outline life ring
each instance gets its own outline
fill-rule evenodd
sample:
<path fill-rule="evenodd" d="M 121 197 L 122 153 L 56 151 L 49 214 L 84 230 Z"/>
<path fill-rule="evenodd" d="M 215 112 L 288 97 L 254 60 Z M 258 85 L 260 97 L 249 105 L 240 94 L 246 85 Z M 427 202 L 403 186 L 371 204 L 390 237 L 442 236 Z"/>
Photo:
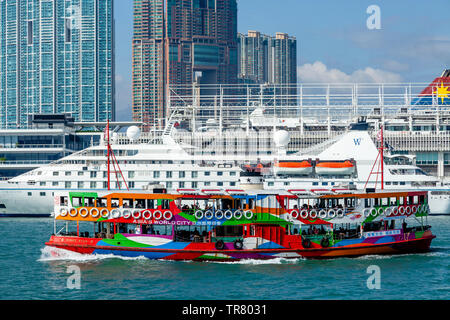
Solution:
<path fill-rule="evenodd" d="M 376 208 L 372 207 L 371 210 L 371 215 L 372 217 L 376 217 L 378 212 Z"/>
<path fill-rule="evenodd" d="M 122 211 L 122 216 L 125 220 L 126 219 L 130 218 L 132 214 L 130 210 L 126 209 Z"/>
<path fill-rule="evenodd" d="M 111 217 L 115 219 L 119 218 L 121 214 L 119 209 L 112 209 L 111 212 Z"/>
<path fill-rule="evenodd" d="M 204 214 L 204 216 L 206 219 L 211 220 L 214 216 L 212 211 L 211 210 L 207 210 Z"/>
<path fill-rule="evenodd" d="M 88 216 L 89 214 L 89 212 L 87 208 L 81 208 L 78 210 L 78 214 L 82 217 L 84 218 Z"/>
<path fill-rule="evenodd" d="M 411 210 L 412 210 L 412 213 L 415 214 L 416 214 L 418 210 L 418 206 L 416 205 L 414 205 Z"/>
<path fill-rule="evenodd" d="M 106 209 L 102 209 L 100 212 L 101 217 L 104 218 L 108 218 L 109 214 L 109 210 L 105 208 Z"/>
<path fill-rule="evenodd" d="M 297 219 L 299 216 L 299 215 L 298 211 L 294 210 L 292 210 L 291 213 L 291 215 L 293 219 Z"/>
<path fill-rule="evenodd" d="M 385 211 L 381 206 L 378 210 L 378 215 L 381 216 L 385 213 Z"/>
<path fill-rule="evenodd" d="M 197 210 L 194 214 L 194 215 L 197 220 L 201 220 L 203 217 L 203 211 L 199 210 Z"/>
<path fill-rule="evenodd" d="M 228 211 L 225 211 L 224 215 L 225 219 L 229 220 L 233 218 L 233 214 L 231 210 L 226 210 Z"/>
<path fill-rule="evenodd" d="M 323 209 L 321 210 L 320 210 L 318 214 L 319 218 L 324 219 L 326 218 L 327 214 L 327 212 Z"/>
<path fill-rule="evenodd" d="M 345 215 L 344 210 L 342 209 L 338 209 L 336 212 L 336 216 L 339 218 L 343 218 Z"/>
<path fill-rule="evenodd" d="M 249 210 L 248 210 L 244 212 L 244 217 L 248 220 L 252 219 L 253 217 L 253 212 Z"/>
<path fill-rule="evenodd" d="M 394 216 L 398 215 L 399 211 L 399 208 L 395 206 L 396 207 L 393 207 L 392 213 Z"/>
<path fill-rule="evenodd" d="M 236 210 L 234 213 L 234 218 L 238 220 L 240 220 L 242 218 L 243 214 L 241 210 Z"/>
<path fill-rule="evenodd" d="M 300 212 L 300 217 L 303 219 L 307 219 L 308 217 L 308 211 L 304 209 Z"/>
<path fill-rule="evenodd" d="M 218 250 L 223 250 L 225 249 L 225 245 L 223 241 L 222 240 L 218 240 L 215 244 L 215 248 Z"/>
<path fill-rule="evenodd" d="M 171 220 L 173 217 L 173 213 L 170 211 L 168 210 L 164 212 L 163 216 L 165 220 Z"/>
<path fill-rule="evenodd" d="M 224 215 L 223 211 L 221 210 L 219 210 L 215 212 L 215 215 L 216 219 L 220 220 L 223 219 Z"/>
<path fill-rule="evenodd" d="M 96 208 L 92 208 L 90 211 L 90 213 L 91 217 L 96 218 L 100 215 L 100 213 L 98 209 Z"/>
<path fill-rule="evenodd" d="M 150 220 L 152 218 L 152 214 L 150 210 L 146 210 L 142 212 L 142 218 L 144 218 L 146 220 Z"/>
<path fill-rule="evenodd" d="M 336 217 L 336 211 L 334 209 L 330 209 L 328 212 L 328 218 L 332 219 Z"/>
<path fill-rule="evenodd" d="M 305 239 L 302 240 L 302 246 L 305 248 L 310 248 L 311 246 L 311 242 L 310 240 L 305 238 Z"/>
<path fill-rule="evenodd" d="M 317 217 L 317 211 L 315 210 L 311 210 L 310 215 L 309 215 L 311 219 L 316 219 Z"/>
<path fill-rule="evenodd" d="M 139 210 L 135 210 L 134 212 L 133 210 L 132 217 L 134 219 L 140 219 L 141 217 L 141 212 Z"/>
<path fill-rule="evenodd" d="M 60 216 L 64 217 L 67 216 L 68 212 L 68 209 L 66 207 L 62 207 L 61 209 L 60 207 Z"/>
<path fill-rule="evenodd" d="M 76 217 L 77 215 L 77 209 L 75 208 L 71 208 L 69 211 L 69 215 L 72 217 Z"/>
<path fill-rule="evenodd" d="M 400 206 L 398 210 L 398 213 L 401 215 L 403 215 L 405 211 L 405 208 L 402 206 Z"/>
<path fill-rule="evenodd" d="M 240 239 L 238 239 L 234 241 L 234 245 L 233 243 L 235 249 L 238 250 L 242 250 L 243 248 L 243 241 Z"/>
<path fill-rule="evenodd" d="M 419 204 L 418 212 L 421 213 L 425 213 L 426 211 L 426 205 L 424 204 L 420 205 Z"/>
<path fill-rule="evenodd" d="M 325 248 L 328 247 L 329 247 L 330 243 L 330 239 L 329 241 L 328 237 L 323 237 L 320 244 L 321 244 L 321 246 Z"/>
<path fill-rule="evenodd" d="M 366 216 L 366 218 L 370 216 L 371 209 L 367 208 L 363 210 L 363 214 L 365 218 Z"/>
<path fill-rule="evenodd" d="M 154 212 L 153 213 L 153 218 L 156 220 L 160 220 L 163 216 L 162 212 L 158 210 Z"/>
<path fill-rule="evenodd" d="M 407 214 L 408 216 L 411 212 L 411 207 L 409 206 L 408 205 L 405 209 L 406 216 Z"/>

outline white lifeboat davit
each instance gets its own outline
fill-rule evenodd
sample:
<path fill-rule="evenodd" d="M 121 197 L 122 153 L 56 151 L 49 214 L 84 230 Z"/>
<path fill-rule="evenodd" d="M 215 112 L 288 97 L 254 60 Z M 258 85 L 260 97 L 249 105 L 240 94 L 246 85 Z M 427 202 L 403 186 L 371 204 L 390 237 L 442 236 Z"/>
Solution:
<path fill-rule="evenodd" d="M 320 162 L 316 163 L 315 170 L 316 168 L 316 173 L 319 175 L 350 175 L 354 173 L 355 171 L 355 163 L 349 160 L 345 160 L 347 161 L 328 161 Z"/>

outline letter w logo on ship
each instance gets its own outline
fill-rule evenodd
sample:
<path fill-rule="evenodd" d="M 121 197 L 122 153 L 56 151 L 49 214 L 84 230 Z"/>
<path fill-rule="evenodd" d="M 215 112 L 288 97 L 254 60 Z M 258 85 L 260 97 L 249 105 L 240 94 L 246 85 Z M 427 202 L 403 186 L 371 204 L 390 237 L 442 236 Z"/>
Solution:
<path fill-rule="evenodd" d="M 363 139 L 360 138 L 355 138 L 353 139 L 354 141 L 355 146 L 359 146 L 361 144 L 361 140 Z"/>

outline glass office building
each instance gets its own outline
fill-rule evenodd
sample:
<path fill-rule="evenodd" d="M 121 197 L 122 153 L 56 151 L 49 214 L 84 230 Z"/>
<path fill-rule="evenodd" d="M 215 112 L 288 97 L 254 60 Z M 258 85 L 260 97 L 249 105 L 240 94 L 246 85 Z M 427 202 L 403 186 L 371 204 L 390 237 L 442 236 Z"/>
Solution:
<path fill-rule="evenodd" d="M 114 35 L 113 0 L 1 0 L 0 7 L 0 129 L 29 128 L 28 115 L 39 113 L 68 113 L 78 122 L 94 122 L 110 120 L 114 121 L 115 108 L 114 101 Z"/>

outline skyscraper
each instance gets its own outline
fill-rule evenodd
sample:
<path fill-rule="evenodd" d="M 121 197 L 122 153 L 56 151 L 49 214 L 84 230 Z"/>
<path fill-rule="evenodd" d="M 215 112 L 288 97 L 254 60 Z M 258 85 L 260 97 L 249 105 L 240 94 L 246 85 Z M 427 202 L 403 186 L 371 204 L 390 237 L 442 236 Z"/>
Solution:
<path fill-rule="evenodd" d="M 133 68 L 133 120 L 147 123 L 143 128 L 147 130 L 157 124 L 157 120 L 168 116 L 166 106 L 170 87 L 174 85 L 190 85 L 196 80 L 201 84 L 237 83 L 237 7 L 236 0 L 134 0 Z"/>
<path fill-rule="evenodd" d="M 296 38 L 284 33 L 278 33 L 274 36 L 264 35 L 257 31 L 248 31 L 248 35 L 238 34 L 239 72 L 239 77 L 246 82 L 258 84 L 266 83 L 279 85 L 296 84 L 297 80 L 297 43 Z"/>
<path fill-rule="evenodd" d="M 76 121 L 84 122 L 114 120 L 115 109 L 114 100 L 114 35 L 113 0 L 1 0 L 0 5 L 0 97 L 0 128 L 28 127 L 28 114 L 39 113 L 70 113 Z"/>

